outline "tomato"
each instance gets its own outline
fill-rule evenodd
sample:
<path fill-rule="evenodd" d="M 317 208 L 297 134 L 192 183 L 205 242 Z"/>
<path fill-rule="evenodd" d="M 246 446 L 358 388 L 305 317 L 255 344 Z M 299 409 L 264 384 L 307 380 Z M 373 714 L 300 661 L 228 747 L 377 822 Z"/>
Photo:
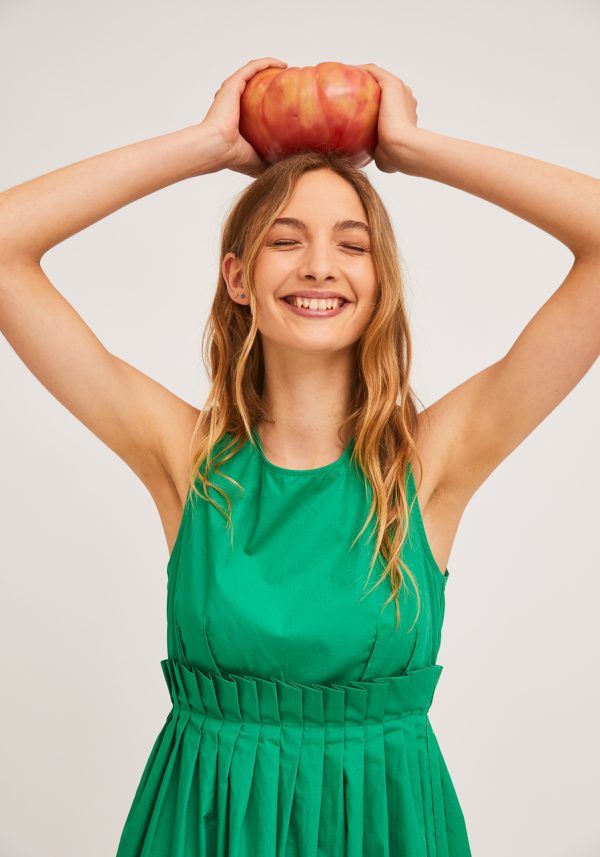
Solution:
<path fill-rule="evenodd" d="M 265 162 L 273 163 L 291 154 L 304 150 L 321 151 L 337 151 L 349 157 L 355 166 L 362 167 L 371 162 L 377 143 L 377 123 L 381 93 L 380 85 L 370 73 L 355 66 L 334 62 L 323 62 L 315 66 L 278 68 L 271 67 L 261 70 L 247 82 L 240 100 L 240 132 Z"/>

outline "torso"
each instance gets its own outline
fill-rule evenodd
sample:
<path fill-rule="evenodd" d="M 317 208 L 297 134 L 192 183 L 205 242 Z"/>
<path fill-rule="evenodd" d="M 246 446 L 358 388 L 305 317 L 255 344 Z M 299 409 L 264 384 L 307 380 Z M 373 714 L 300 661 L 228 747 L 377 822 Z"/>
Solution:
<path fill-rule="evenodd" d="M 418 489 L 417 495 L 427 535 L 432 552 L 441 573 L 446 569 L 458 527 L 465 507 L 463 502 L 449 496 L 440 490 L 440 475 L 443 452 L 436 440 L 434 432 L 425 430 L 425 422 L 419 413 L 419 430 L 416 443 L 423 465 L 423 476 L 417 459 L 413 459 L 413 472 Z M 157 508 L 165 535 L 169 556 L 173 548 L 180 525 L 188 489 L 187 443 L 182 443 L 179 452 L 173 451 L 168 472 L 164 472 L 149 489 Z M 193 413 L 190 422 L 194 423 Z M 189 432 L 189 424 L 185 431 Z M 198 411 L 193 409 L 197 416 Z"/>

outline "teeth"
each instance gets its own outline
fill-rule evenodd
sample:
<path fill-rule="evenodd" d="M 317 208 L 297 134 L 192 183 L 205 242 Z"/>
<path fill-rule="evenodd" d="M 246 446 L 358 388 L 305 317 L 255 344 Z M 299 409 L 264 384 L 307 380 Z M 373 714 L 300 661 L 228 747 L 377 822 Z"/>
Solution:
<path fill-rule="evenodd" d="M 292 304 L 299 308 L 309 308 L 314 311 L 315 310 L 323 311 L 337 308 L 343 303 L 343 299 L 339 298 L 317 299 L 309 299 L 308 297 L 292 296 L 289 299 Z"/>

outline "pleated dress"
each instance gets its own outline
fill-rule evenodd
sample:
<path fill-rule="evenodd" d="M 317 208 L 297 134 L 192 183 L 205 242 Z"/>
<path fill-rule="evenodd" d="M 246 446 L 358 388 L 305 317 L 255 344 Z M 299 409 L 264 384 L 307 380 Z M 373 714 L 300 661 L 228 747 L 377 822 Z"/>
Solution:
<path fill-rule="evenodd" d="M 352 456 L 353 440 L 336 461 L 320 467 L 300 470 L 284 468 L 268 461 L 255 428 L 249 440 L 220 470 L 240 483 L 241 489 L 213 471 L 210 478 L 232 498 L 233 538 L 227 529 L 224 515 L 190 491 L 167 569 L 167 657 L 160 662 L 172 706 L 150 751 L 121 834 L 116 857 L 457 857 L 471 857 L 463 812 L 428 715 L 443 666 L 437 663 L 449 571 L 441 572 L 428 545 L 410 465 L 405 476 L 411 515 L 402 557 L 417 578 L 422 606 L 415 624 L 417 600 L 409 578 L 399 594 L 401 621 L 397 630 L 394 600 L 381 609 L 391 591 L 388 578 L 374 588 L 385 563 L 381 555 L 365 588 L 373 547 L 370 524 L 354 547 L 352 543 L 367 517 L 372 492 Z M 210 494 L 222 508 L 225 501 L 215 488 Z M 217 446 L 233 440 L 226 432 Z"/>

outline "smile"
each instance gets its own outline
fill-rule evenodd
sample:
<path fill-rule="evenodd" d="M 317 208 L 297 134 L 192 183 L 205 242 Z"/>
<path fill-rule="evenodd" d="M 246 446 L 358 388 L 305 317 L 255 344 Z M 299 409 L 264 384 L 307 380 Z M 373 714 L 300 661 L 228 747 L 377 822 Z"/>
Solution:
<path fill-rule="evenodd" d="M 350 302 L 345 301 L 335 308 L 322 310 L 316 309 L 311 309 L 308 307 L 299 307 L 291 303 L 285 298 L 280 299 L 291 312 L 301 316 L 313 318 L 326 318 L 338 315 L 348 306 Z"/>

